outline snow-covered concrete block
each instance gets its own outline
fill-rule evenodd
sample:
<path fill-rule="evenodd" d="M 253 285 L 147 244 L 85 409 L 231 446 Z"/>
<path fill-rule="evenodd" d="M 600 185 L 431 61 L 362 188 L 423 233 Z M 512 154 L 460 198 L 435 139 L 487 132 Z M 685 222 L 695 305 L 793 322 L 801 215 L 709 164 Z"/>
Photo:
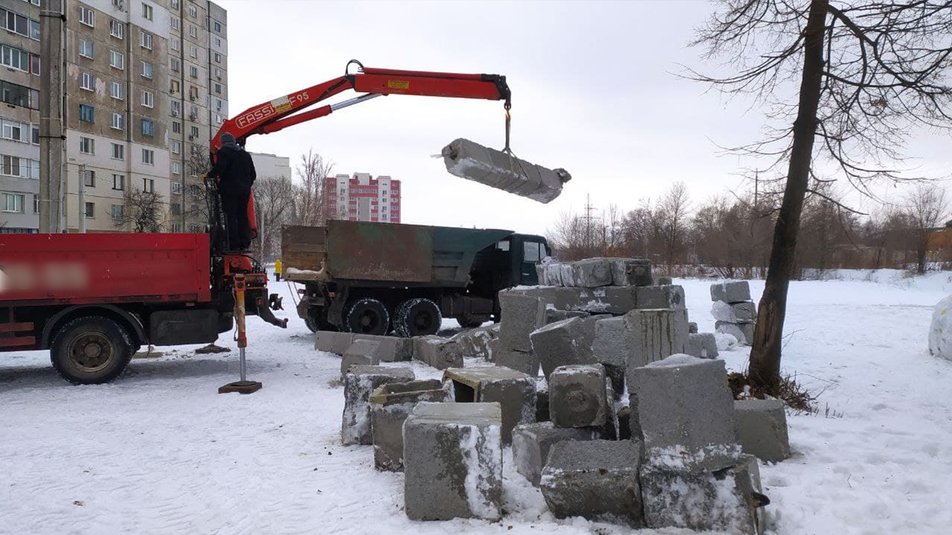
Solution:
<path fill-rule="evenodd" d="M 539 373 L 539 358 L 534 352 L 530 351 L 526 352 L 504 348 L 497 348 L 493 350 L 493 361 L 495 365 L 502 366 L 524 373 L 532 377 L 537 377 Z"/>
<path fill-rule="evenodd" d="M 612 265 L 606 258 L 590 258 L 581 260 L 572 263 L 572 286 L 584 288 L 594 288 L 611 285 L 613 280 L 612 277 Z"/>
<path fill-rule="evenodd" d="M 952 295 L 941 300 L 934 306 L 931 322 L 928 340 L 930 354 L 952 361 Z"/>
<path fill-rule="evenodd" d="M 369 397 L 371 412 L 371 429 L 374 452 L 374 462 L 376 470 L 389 471 L 401 471 L 403 467 L 403 424 L 417 403 L 422 401 L 433 402 L 445 402 L 451 400 L 449 385 L 435 379 L 384 384 L 376 388 Z"/>
<path fill-rule="evenodd" d="M 493 341 L 498 339 L 500 327 L 498 323 L 492 325 L 465 330 L 451 337 L 451 341 L 457 342 L 459 344 L 464 357 L 477 357 L 492 361 Z"/>
<path fill-rule="evenodd" d="M 420 402 L 416 406 L 404 423 L 405 512 L 411 520 L 448 520 L 454 518 L 476 518 L 495 520 L 501 517 L 502 475 L 501 411 L 498 403 L 438 403 Z"/>
<path fill-rule="evenodd" d="M 343 353 L 340 368 L 342 377 L 351 366 L 365 365 L 378 365 L 380 361 L 377 355 L 378 342 L 371 340 L 355 340 L 347 350 Z"/>
<path fill-rule="evenodd" d="M 556 427 L 550 422 L 539 422 L 519 425 L 513 430 L 512 439 L 513 462 L 517 471 L 538 488 L 542 470 L 545 464 L 552 445 L 565 440 L 594 440 L 598 438 L 598 433 L 592 428 L 562 428 Z"/>
<path fill-rule="evenodd" d="M 560 278 L 563 287 L 576 287 L 574 276 L 572 263 L 567 262 L 559 264 Z"/>
<path fill-rule="evenodd" d="M 605 286 L 596 288 L 556 287 L 536 287 L 512 289 L 505 292 L 540 298 L 548 310 L 567 311 L 581 311 L 593 314 L 605 313 L 619 315 L 636 308 L 635 286 Z"/>
<path fill-rule="evenodd" d="M 496 402 L 500 404 L 501 412 L 501 430 L 503 444 L 510 444 L 512 439 L 512 430 L 516 425 L 535 422 L 536 414 L 536 377 L 502 366 L 484 366 L 471 368 L 447 368 L 444 373 L 444 381 L 452 382 L 455 402 Z"/>
<path fill-rule="evenodd" d="M 650 261 L 646 259 L 622 258 L 608 258 L 611 264 L 612 274 L 612 284 L 615 286 L 648 286 L 652 284 L 651 265 Z"/>
<path fill-rule="evenodd" d="M 562 286 L 562 264 L 557 262 L 546 262 L 538 265 L 542 272 L 542 276 L 539 281 L 539 284 L 545 286 Z"/>
<path fill-rule="evenodd" d="M 722 301 L 714 301 L 712 305 L 712 315 L 715 320 L 733 323 L 755 323 L 757 318 L 755 303 L 748 301 L 733 304 Z"/>
<path fill-rule="evenodd" d="M 715 331 L 720 333 L 729 334 L 735 337 L 740 345 L 750 345 L 752 344 L 755 327 L 755 323 L 733 323 L 721 321 L 715 321 Z"/>
<path fill-rule="evenodd" d="M 368 340 L 376 343 L 377 345 L 372 354 L 378 362 L 393 362 L 408 361 L 412 359 L 412 341 L 409 339 L 395 336 L 391 336 L 360 334 L 354 334 L 354 340 Z"/>
<path fill-rule="evenodd" d="M 404 367 L 365 366 L 357 365 L 352 367 L 344 374 L 344 386 L 345 404 L 342 416 L 341 438 L 344 445 L 361 444 L 372 445 L 370 394 L 378 387 L 384 384 L 412 381 L 415 377 L 411 369 Z"/>
<path fill-rule="evenodd" d="M 582 318 L 590 316 L 591 314 L 587 312 L 578 310 L 560 310 L 553 308 L 547 308 L 545 312 L 545 317 L 544 324 L 548 324 L 574 317 L 578 317 Z"/>
<path fill-rule="evenodd" d="M 501 320 L 499 337 L 504 348 L 526 352 L 531 351 L 532 347 L 529 338 L 530 333 L 544 324 L 546 306 L 538 297 L 507 291 L 499 291 L 498 296 L 501 309 Z"/>
<path fill-rule="evenodd" d="M 634 528 L 643 527 L 643 517 L 639 479 L 641 452 L 639 443 L 631 441 L 595 440 L 591 441 L 561 441 L 552 446 L 540 480 L 540 488 L 549 509 L 557 519 L 578 516 L 588 519 L 615 522 L 623 522 Z"/>
<path fill-rule="evenodd" d="M 726 281 L 724 282 L 712 284 L 710 288 L 712 301 L 723 301 L 729 303 L 735 303 L 747 301 L 751 301 L 751 296 L 748 281 Z"/>
<path fill-rule="evenodd" d="M 666 285 L 664 286 L 644 286 L 636 288 L 636 306 L 640 309 L 659 309 L 664 308 L 678 310 L 686 309 L 684 289 L 679 285 Z"/>
<path fill-rule="evenodd" d="M 597 427 L 605 424 L 611 411 L 610 400 L 606 388 L 606 375 L 604 367 L 598 363 L 593 365 L 578 365 L 558 366 L 549 377 L 549 401 L 550 419 L 556 427 Z"/>
<path fill-rule="evenodd" d="M 688 344 L 685 352 L 692 356 L 702 358 L 714 358 L 718 356 L 718 351 L 716 339 L 713 333 L 690 333 L 688 336 Z"/>
<path fill-rule="evenodd" d="M 346 350 L 350 347 L 354 340 L 354 334 L 347 332 L 325 331 L 319 331 L 315 333 L 315 349 L 321 351 L 329 352 L 339 355 L 343 355 Z"/>
<path fill-rule="evenodd" d="M 736 437 L 744 453 L 753 455 L 762 461 L 769 462 L 779 462 L 791 457 L 787 425 L 783 402 L 775 399 L 768 400 L 754 399 L 734 401 L 735 415 Z"/>
<path fill-rule="evenodd" d="M 538 356 L 543 372 L 547 379 L 558 366 L 574 364 L 592 364 L 596 362 L 592 352 L 592 342 L 594 338 L 595 326 L 598 317 L 594 316 L 588 318 L 571 318 L 544 326 L 534 331 L 530 336 L 533 352 Z"/>
<path fill-rule="evenodd" d="M 702 359 L 683 354 L 678 354 L 630 371 L 629 393 L 636 398 L 632 410 L 637 410 L 639 426 L 643 434 L 646 451 L 676 446 L 692 451 L 711 446 L 735 444 L 735 426 L 733 397 L 728 385 L 725 363 L 720 360 Z"/>
<path fill-rule="evenodd" d="M 445 369 L 451 367 L 462 367 L 463 363 L 463 358 L 462 349 L 459 343 L 451 340 L 434 335 L 427 336 L 418 336 L 412 338 L 413 348 L 413 359 L 418 360 L 438 369 Z"/>
<path fill-rule="evenodd" d="M 683 311 L 668 309 L 636 309 L 624 314 L 625 328 L 628 332 L 627 337 L 630 343 L 626 366 L 629 388 L 631 384 L 630 373 L 634 369 L 652 362 L 663 359 L 673 354 L 682 353 L 686 351 L 688 338 L 686 317 Z"/>
<path fill-rule="evenodd" d="M 654 528 L 684 528 L 699 531 L 713 531 L 740 534 L 757 535 L 763 532 L 764 524 L 760 476 L 756 458 L 725 448 L 720 451 L 709 451 L 699 454 L 690 454 L 676 447 L 647 456 L 640 470 L 640 480 L 646 527 Z"/>

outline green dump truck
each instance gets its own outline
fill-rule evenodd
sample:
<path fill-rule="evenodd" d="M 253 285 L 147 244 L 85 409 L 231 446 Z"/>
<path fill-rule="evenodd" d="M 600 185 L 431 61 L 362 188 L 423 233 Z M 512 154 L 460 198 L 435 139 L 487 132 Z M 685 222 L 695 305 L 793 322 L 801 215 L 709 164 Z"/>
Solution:
<path fill-rule="evenodd" d="M 323 227 L 285 226 L 282 231 L 283 278 L 303 285 L 297 311 L 311 330 L 338 330 L 374 334 L 394 333 L 405 337 L 437 333 L 443 317 L 455 318 L 464 327 L 474 326 L 499 317 L 498 290 L 514 286 L 538 284 L 535 264 L 552 252 L 543 237 L 496 229 L 473 229 L 331 220 Z"/>

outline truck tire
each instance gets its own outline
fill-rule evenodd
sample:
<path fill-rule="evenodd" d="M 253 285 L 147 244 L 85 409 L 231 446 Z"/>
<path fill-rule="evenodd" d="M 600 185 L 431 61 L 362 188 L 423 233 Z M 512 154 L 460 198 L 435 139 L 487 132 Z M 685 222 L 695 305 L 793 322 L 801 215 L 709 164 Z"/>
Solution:
<path fill-rule="evenodd" d="M 435 334 L 439 331 L 442 321 L 442 316 L 438 306 L 432 300 L 424 298 L 413 298 L 405 301 L 399 305 L 394 327 L 398 335 L 402 337 L 409 337 Z"/>
<path fill-rule="evenodd" d="M 366 298 L 355 301 L 348 309 L 345 321 L 345 328 L 350 332 L 363 334 L 380 335 L 386 335 L 389 331 L 390 321 L 389 314 L 386 307 L 381 301 L 371 298 Z"/>
<path fill-rule="evenodd" d="M 475 328 L 481 326 L 485 322 L 491 320 L 490 316 L 461 314 L 455 318 L 461 327 L 466 328 Z"/>
<path fill-rule="evenodd" d="M 124 371 L 134 353 L 133 345 L 127 332 L 113 320 L 100 316 L 85 316 L 71 320 L 58 330 L 51 345 L 51 362 L 58 373 L 65 379 L 74 384 L 99 384 L 108 382 L 117 377 Z"/>
<path fill-rule="evenodd" d="M 317 308 L 310 308 L 306 313 L 303 319 L 307 327 L 311 332 L 324 331 L 338 331 L 338 328 L 327 321 L 325 311 Z"/>

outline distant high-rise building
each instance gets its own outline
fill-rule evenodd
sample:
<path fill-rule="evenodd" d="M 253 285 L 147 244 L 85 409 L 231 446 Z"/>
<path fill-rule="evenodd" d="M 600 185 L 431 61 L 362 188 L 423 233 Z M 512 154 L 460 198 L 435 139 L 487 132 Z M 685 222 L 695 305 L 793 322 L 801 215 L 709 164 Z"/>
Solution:
<path fill-rule="evenodd" d="M 373 179 L 369 173 L 356 173 L 352 176 L 340 174 L 326 180 L 324 200 L 327 219 L 400 223 L 401 209 L 400 181 L 387 176 L 379 176 Z"/>

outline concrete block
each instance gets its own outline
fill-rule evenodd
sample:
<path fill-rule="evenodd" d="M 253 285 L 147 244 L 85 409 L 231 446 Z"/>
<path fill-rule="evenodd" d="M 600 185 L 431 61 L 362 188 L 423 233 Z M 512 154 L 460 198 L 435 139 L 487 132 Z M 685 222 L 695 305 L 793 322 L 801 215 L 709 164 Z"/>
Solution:
<path fill-rule="evenodd" d="M 384 471 L 401 471 L 403 467 L 403 424 L 417 403 L 422 401 L 433 402 L 445 402 L 451 399 L 449 385 L 434 379 L 384 384 L 376 388 L 369 397 L 371 412 L 371 428 L 375 468 Z"/>
<path fill-rule="evenodd" d="M 723 301 L 713 301 L 711 313 L 715 320 L 732 323 L 755 323 L 757 318 L 755 303 L 749 301 L 745 302 L 731 304 Z"/>
<path fill-rule="evenodd" d="M 544 324 L 546 305 L 537 297 L 501 290 L 498 294 L 501 310 L 501 322 L 499 336 L 504 348 L 526 352 L 531 351 L 532 347 L 529 338 L 530 333 Z"/>
<path fill-rule="evenodd" d="M 574 317 L 578 317 L 582 318 L 590 316 L 591 314 L 585 311 L 571 310 L 560 310 L 553 308 L 546 308 L 544 323 L 545 325 Z"/>
<path fill-rule="evenodd" d="M 741 345 L 750 345 L 752 344 L 755 327 L 755 323 L 732 323 L 720 321 L 715 321 L 715 331 L 721 333 L 733 335 Z"/>
<path fill-rule="evenodd" d="M 450 340 L 459 344 L 464 357 L 477 357 L 492 361 L 493 344 L 495 340 L 498 340 L 500 326 L 497 324 L 481 327 L 463 331 L 453 336 Z"/>
<path fill-rule="evenodd" d="M 470 368 L 447 368 L 444 373 L 444 381 L 451 381 L 455 402 L 498 402 L 501 408 L 501 435 L 504 445 L 512 442 L 512 430 L 516 425 L 535 422 L 536 412 L 536 377 L 503 366 L 487 366 Z"/>
<path fill-rule="evenodd" d="M 629 334 L 625 327 L 625 321 L 623 317 L 611 317 L 595 321 L 595 330 L 592 345 L 592 351 L 596 360 L 601 363 L 624 368 L 627 362 L 631 342 Z"/>
<path fill-rule="evenodd" d="M 665 358 L 673 354 L 682 353 L 686 351 L 688 338 L 686 318 L 682 311 L 667 309 L 636 309 L 625 314 L 624 318 L 625 328 L 628 332 L 627 338 L 630 342 L 626 366 L 626 378 L 630 391 L 632 382 L 630 374 L 634 369 Z"/>
<path fill-rule="evenodd" d="M 574 277 L 573 268 L 571 263 L 561 263 L 559 265 L 560 279 L 563 287 L 574 287 L 576 286 Z"/>
<path fill-rule="evenodd" d="M 595 323 L 599 318 L 594 316 L 589 318 L 571 318 L 547 325 L 536 330 L 530 336 L 534 353 L 538 356 L 544 375 L 548 379 L 554 369 L 559 366 L 574 364 L 594 364 L 596 361 L 592 352 L 592 342 L 594 338 Z"/>
<path fill-rule="evenodd" d="M 371 419 L 369 398 L 371 393 L 378 387 L 385 384 L 411 381 L 415 378 L 413 371 L 408 368 L 376 366 L 366 366 L 358 365 L 350 368 L 344 376 L 344 386 L 345 404 L 342 416 L 341 436 L 343 445 L 361 444 L 372 445 Z"/>
<path fill-rule="evenodd" d="M 463 363 L 462 349 L 459 343 L 435 335 L 412 337 L 413 349 L 413 359 L 418 360 L 438 369 L 445 369 L 449 367 L 462 367 Z"/>
<path fill-rule="evenodd" d="M 540 477 L 551 447 L 555 444 L 567 440 L 594 440 L 598 438 L 598 432 L 591 428 L 562 428 L 556 427 L 549 421 L 518 425 L 513 431 L 512 440 L 513 462 L 517 472 L 521 474 L 535 486 L 539 486 Z"/>
<path fill-rule="evenodd" d="M 645 286 L 636 288 L 636 304 L 638 309 L 666 309 L 683 310 L 686 308 L 684 291 L 682 286 L 678 285 L 666 285 L 664 286 Z"/>
<path fill-rule="evenodd" d="M 606 375 L 604 367 L 598 363 L 593 365 L 577 365 L 561 366 L 555 369 L 549 377 L 550 409 L 550 419 L 556 427 L 596 427 L 605 425 L 611 410 L 606 389 Z"/>
<path fill-rule="evenodd" d="M 691 333 L 689 335 L 687 348 L 685 352 L 692 356 L 702 358 L 714 358 L 718 356 L 718 351 L 716 339 L 713 333 Z"/>
<path fill-rule="evenodd" d="M 630 423 L 631 421 L 631 410 L 630 406 L 622 406 L 616 413 L 616 420 L 618 428 L 617 431 L 617 440 L 632 440 L 632 435 Z M 637 440 L 641 442 L 640 436 Z"/>
<path fill-rule="evenodd" d="M 684 528 L 699 531 L 711 531 L 755 535 L 764 531 L 764 519 L 759 471 L 754 456 L 726 452 L 720 455 L 703 454 L 693 455 L 673 449 L 666 452 L 647 457 L 640 470 L 640 479 L 646 526 L 652 528 Z"/>
<path fill-rule="evenodd" d="M 698 332 L 698 326 L 696 322 L 689 322 L 689 334 L 699 333 Z"/>
<path fill-rule="evenodd" d="M 736 437 L 741 446 L 744 453 L 752 455 L 765 462 L 779 462 L 789 458 L 791 454 L 788 436 L 788 431 L 783 402 L 779 400 L 772 400 L 749 399 L 734 401 L 735 415 Z"/>
<path fill-rule="evenodd" d="M 751 296 L 748 281 L 726 281 L 720 283 L 712 284 L 710 288 L 712 301 L 723 301 L 729 303 L 736 303 L 746 301 L 751 301 Z"/>
<path fill-rule="evenodd" d="M 350 367 L 360 365 L 378 365 L 380 361 L 377 355 L 378 342 L 370 340 L 355 340 L 342 356 L 340 367 L 342 377 Z"/>
<path fill-rule="evenodd" d="M 542 270 L 542 277 L 539 279 L 540 285 L 547 286 L 562 286 L 562 264 L 557 262 L 549 262 L 536 265 Z"/>
<path fill-rule="evenodd" d="M 339 355 L 343 355 L 353 342 L 354 338 L 354 333 L 330 331 L 318 331 L 315 335 L 315 349 L 321 351 L 329 352 Z"/>
<path fill-rule="evenodd" d="M 525 352 L 503 348 L 494 350 L 493 357 L 494 364 L 498 366 L 503 366 L 526 374 L 532 377 L 537 377 L 539 374 L 539 358 L 533 351 Z"/>
<path fill-rule="evenodd" d="M 549 509 L 557 519 L 578 516 L 588 519 L 615 522 L 621 521 L 634 528 L 641 527 L 644 522 L 639 475 L 641 452 L 640 444 L 632 441 L 617 441 L 595 440 L 591 441 L 561 441 L 552 446 L 540 480 L 540 488 Z"/>
<path fill-rule="evenodd" d="M 501 515 L 502 477 L 501 411 L 498 403 L 436 403 L 420 402 L 414 409 L 404 423 L 405 512 L 411 520 L 446 520 L 454 518 L 479 518 L 496 521 Z"/>
<path fill-rule="evenodd" d="M 378 362 L 393 362 L 410 361 L 412 358 L 412 341 L 407 338 L 392 336 L 373 335 L 361 334 L 354 334 L 354 340 L 369 340 L 377 343 L 377 346 L 373 353 Z"/>
<path fill-rule="evenodd" d="M 652 284 L 651 265 L 650 261 L 646 259 L 622 258 L 608 258 L 611 263 L 612 275 L 612 285 L 617 286 L 648 286 Z"/>
<path fill-rule="evenodd" d="M 629 431 L 633 440 L 644 442 L 644 436 L 641 427 L 638 408 L 638 398 L 634 393 L 629 393 L 629 402 L 628 423 Z M 634 388 L 634 385 L 629 385 L 630 390 Z"/>
<path fill-rule="evenodd" d="M 726 369 L 723 361 L 697 358 L 681 353 L 630 371 L 629 393 L 636 397 L 632 410 L 637 409 L 639 425 L 643 434 L 646 451 L 660 448 L 677 447 L 692 451 L 711 446 L 735 444 L 733 397 L 728 386 Z"/>
<path fill-rule="evenodd" d="M 611 285 L 613 280 L 612 277 L 612 265 L 606 258 L 590 258 L 573 262 L 571 271 L 573 282 L 572 286 L 584 288 L 594 288 Z"/>

